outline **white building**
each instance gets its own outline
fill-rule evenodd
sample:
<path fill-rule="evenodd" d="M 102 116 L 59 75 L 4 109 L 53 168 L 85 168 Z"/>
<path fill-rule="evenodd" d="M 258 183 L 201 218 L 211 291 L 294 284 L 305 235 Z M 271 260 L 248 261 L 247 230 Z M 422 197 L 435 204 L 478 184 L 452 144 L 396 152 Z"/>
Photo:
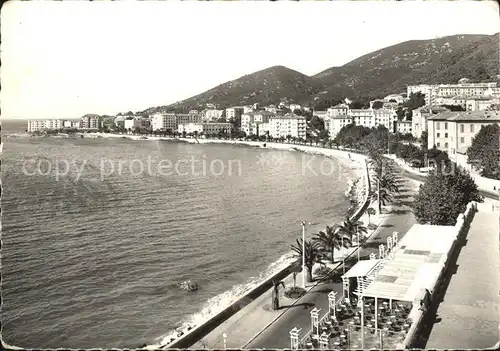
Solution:
<path fill-rule="evenodd" d="M 244 107 L 240 106 L 234 106 L 236 107 L 231 107 L 226 109 L 226 120 L 230 120 L 231 119 L 236 120 L 240 120 L 241 116 L 244 112 Z"/>
<path fill-rule="evenodd" d="M 205 110 L 205 120 L 209 121 L 216 120 L 222 117 L 224 110 L 212 109 L 209 109 Z"/>
<path fill-rule="evenodd" d="M 64 126 L 64 121 L 60 119 L 40 119 L 38 120 L 29 120 L 28 123 L 28 129 L 27 127 L 28 132 L 40 131 L 47 130 L 58 130 L 63 128 Z"/>
<path fill-rule="evenodd" d="M 439 149 L 443 151 L 447 151 L 450 160 L 457 162 L 457 150 L 463 152 L 471 145 L 473 137 L 480 131 L 481 127 L 491 124 L 500 123 L 500 111 L 454 112 L 447 111 L 428 118 L 428 148 L 432 148 L 434 145 Z"/>
<path fill-rule="evenodd" d="M 346 115 L 340 115 L 342 116 L 338 116 L 332 117 L 327 120 L 324 121 L 328 121 L 328 125 L 327 129 L 329 133 L 330 139 L 332 139 L 333 140 L 342 128 L 347 125 L 353 123 L 353 119 Z M 325 127 L 326 129 L 326 124 Z"/>
<path fill-rule="evenodd" d="M 397 121 L 397 115 L 394 110 L 390 109 L 383 108 L 374 110 L 373 111 L 375 122 L 375 127 L 382 125 L 391 132 L 394 132 L 394 122 Z"/>
<path fill-rule="evenodd" d="M 63 124 L 64 129 L 65 128 L 74 129 L 79 129 L 80 127 L 80 120 L 78 119 L 74 119 L 70 120 L 65 120 Z"/>
<path fill-rule="evenodd" d="M 273 138 L 285 137 L 285 138 L 289 135 L 293 137 L 306 139 L 306 118 L 292 113 L 289 113 L 283 116 L 275 116 L 270 118 L 269 123 L 269 133 Z"/>
<path fill-rule="evenodd" d="M 276 114 L 278 110 L 278 108 L 274 105 L 270 105 L 265 107 L 264 106 L 265 111 L 270 112 L 274 114 Z"/>
<path fill-rule="evenodd" d="M 198 123 L 202 123 L 202 115 L 196 112 L 196 113 L 190 111 L 190 113 L 186 114 L 175 114 L 176 120 L 177 125 L 181 124 Z"/>
<path fill-rule="evenodd" d="M 404 120 L 406 121 L 396 121 L 396 129 L 398 133 L 403 134 L 412 134 L 412 121 L 408 121 Z"/>
<path fill-rule="evenodd" d="M 141 116 L 130 116 L 125 118 L 124 123 L 124 127 L 126 130 L 130 130 L 132 131 L 136 129 L 142 129 L 142 128 L 146 129 L 150 127 L 151 125 L 150 120 Z"/>
<path fill-rule="evenodd" d="M 428 118 L 433 115 L 439 113 L 449 111 L 448 109 L 442 107 L 436 106 L 430 107 L 432 106 L 423 106 L 412 111 L 412 135 L 416 138 L 421 138 L 423 131 L 428 131 Z"/>
<path fill-rule="evenodd" d="M 349 111 L 349 106 L 345 104 L 338 104 L 338 105 L 331 107 L 327 109 L 327 113 L 328 117 L 347 116 Z"/>
<path fill-rule="evenodd" d="M 214 122 L 216 123 L 195 123 L 179 124 L 178 128 L 178 132 L 181 133 L 185 132 L 188 133 L 195 133 L 207 135 L 216 135 L 222 132 L 226 134 L 230 134 L 232 126 L 231 123 L 220 123 Z"/>
<path fill-rule="evenodd" d="M 241 119 L 241 131 L 245 132 L 247 136 L 254 135 L 262 135 L 262 129 L 257 125 L 268 123 L 271 117 L 276 116 L 272 113 L 264 110 L 265 111 L 258 111 L 246 113 L 242 114 Z"/>
<path fill-rule="evenodd" d="M 301 108 L 301 105 L 297 104 L 291 104 L 290 103 L 289 108 L 292 112 L 296 110 L 296 109 L 301 110 L 302 106 Z"/>
<path fill-rule="evenodd" d="M 391 100 L 393 100 L 397 103 L 403 103 L 404 101 L 404 99 L 402 95 L 400 94 L 392 94 L 385 97 L 384 96 L 383 102 L 391 102 Z"/>
<path fill-rule="evenodd" d="M 124 129 L 125 121 L 125 116 L 118 116 L 113 120 L 114 124 L 118 127 L 123 127 Z"/>
<path fill-rule="evenodd" d="M 80 118 L 80 129 L 91 130 L 97 130 L 101 128 L 102 126 L 102 120 L 100 116 L 96 115 L 86 115 Z"/>
<path fill-rule="evenodd" d="M 151 122 L 153 131 L 154 130 L 172 131 L 176 131 L 178 127 L 177 122 L 177 118 L 175 114 L 176 113 L 156 113 L 151 116 Z"/>

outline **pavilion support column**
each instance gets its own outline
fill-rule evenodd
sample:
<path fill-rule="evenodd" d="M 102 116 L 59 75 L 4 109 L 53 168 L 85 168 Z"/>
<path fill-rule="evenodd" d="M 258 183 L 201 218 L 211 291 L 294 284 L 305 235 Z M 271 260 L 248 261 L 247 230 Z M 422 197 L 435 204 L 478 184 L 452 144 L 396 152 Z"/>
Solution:
<path fill-rule="evenodd" d="M 364 306 L 364 300 L 362 295 L 360 295 L 361 305 L 361 349 L 364 349 Z"/>
<path fill-rule="evenodd" d="M 389 299 L 389 309 L 392 313 L 392 299 Z"/>
<path fill-rule="evenodd" d="M 378 299 L 379 298 L 375 297 L 375 332 L 377 332 L 378 326 Z"/>

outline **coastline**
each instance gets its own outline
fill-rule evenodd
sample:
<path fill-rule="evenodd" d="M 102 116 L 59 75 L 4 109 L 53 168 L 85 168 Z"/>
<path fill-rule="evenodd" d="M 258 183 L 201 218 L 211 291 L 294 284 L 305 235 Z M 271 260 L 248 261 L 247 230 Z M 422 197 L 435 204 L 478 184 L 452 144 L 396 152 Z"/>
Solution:
<path fill-rule="evenodd" d="M 129 135 L 102 133 L 77 134 L 77 138 L 82 135 L 86 138 L 98 138 L 108 139 L 115 138 L 133 140 L 140 140 L 181 142 L 195 144 L 224 144 L 239 145 L 285 151 L 292 151 L 336 159 L 338 163 L 354 172 L 354 179 L 349 179 L 349 186 L 345 194 L 351 204 L 349 211 L 349 216 L 362 209 L 367 187 L 365 161 L 366 156 L 357 154 L 350 155 L 349 152 L 312 146 L 292 144 L 259 142 L 238 140 L 201 139 Z M 284 277 L 278 279 L 284 279 L 290 275 L 290 266 L 297 260 L 291 260 L 289 253 L 285 254 L 276 262 L 270 263 L 273 269 L 264 274 L 260 282 L 242 284 L 247 289 L 241 290 L 239 294 L 225 301 L 228 305 L 210 306 L 209 313 L 203 313 L 206 307 L 199 313 L 190 316 L 183 322 L 182 326 L 157 338 L 158 343 L 147 345 L 147 349 L 153 349 L 173 347 L 188 347 L 192 345 L 185 346 L 171 345 L 182 341 L 186 336 L 190 335 L 198 329 L 205 328 L 207 324 L 218 318 L 232 309 L 231 315 L 268 290 L 266 286 L 273 277 Z M 355 196 L 353 208 L 352 196 Z M 333 223 L 323 223 L 327 226 Z"/>
<path fill-rule="evenodd" d="M 322 156 L 329 158 L 334 158 L 345 167 L 354 171 L 355 175 L 355 179 L 350 181 L 350 186 L 346 192 L 346 196 L 350 194 L 355 196 L 356 207 L 350 210 L 355 213 L 349 213 L 349 218 L 359 218 L 363 213 L 366 208 L 367 199 L 367 189 L 368 185 L 365 162 L 366 156 L 358 154 L 349 155 L 349 152 L 301 145 L 233 140 L 201 139 L 175 138 L 163 138 L 148 138 L 148 140 L 165 140 L 204 144 L 212 143 L 219 144 L 244 145 L 254 147 L 266 148 L 276 150 L 293 151 Z M 217 324 L 221 324 L 226 320 L 250 303 L 257 297 L 265 293 L 270 287 L 266 287 L 274 277 L 280 280 L 289 278 L 291 275 L 290 270 L 294 261 L 285 265 L 239 297 L 225 308 L 199 324 L 189 324 L 159 338 L 161 340 L 159 344 L 147 345 L 143 345 L 148 349 L 153 349 L 182 348 L 191 347 L 193 343 L 186 340 L 191 335 L 197 333 L 201 329 L 207 329 L 207 332 L 200 332 L 201 338 L 215 328 L 207 325 L 213 324 L 214 320 L 218 320 Z M 133 140 L 147 140 L 136 136 Z M 329 225 L 332 223 L 325 223 Z"/>

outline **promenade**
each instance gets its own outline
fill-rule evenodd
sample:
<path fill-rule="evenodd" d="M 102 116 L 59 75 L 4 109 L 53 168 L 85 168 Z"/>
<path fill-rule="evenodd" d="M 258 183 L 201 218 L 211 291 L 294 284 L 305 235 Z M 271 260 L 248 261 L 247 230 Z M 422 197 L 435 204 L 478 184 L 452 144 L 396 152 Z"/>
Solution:
<path fill-rule="evenodd" d="M 449 284 L 444 296 L 444 300 L 439 305 L 436 318 L 426 344 L 420 346 L 432 349 L 476 349 L 493 347 L 500 339 L 499 326 L 500 320 L 499 295 L 500 291 L 499 264 L 499 217 L 498 202 L 495 201 L 496 207 L 492 210 L 492 201 L 487 199 L 484 203 L 480 203 L 468 233 L 466 243 L 460 252 L 456 265 L 456 271 L 450 278 Z"/>
<path fill-rule="evenodd" d="M 342 293 L 342 283 L 331 283 L 318 285 L 296 303 L 297 307 L 288 309 L 281 317 L 264 330 L 252 340 L 245 344 L 238 346 L 250 349 L 265 348 L 288 348 L 290 343 L 289 332 L 294 327 L 302 328 L 303 331 L 309 330 L 311 326 L 310 310 L 315 307 L 320 308 L 322 314 L 326 313 L 328 309 L 328 300 L 327 296 L 330 291 L 336 291 L 341 297 Z M 396 231 L 402 236 L 416 221 L 409 207 L 412 201 L 412 195 L 416 192 L 418 184 L 409 180 L 401 180 L 403 187 L 401 194 L 396 196 L 396 200 L 394 204 L 388 208 L 388 214 L 383 223 L 364 244 L 360 253 L 362 259 L 367 259 L 370 253 L 374 253 L 378 254 L 378 246 L 383 243 L 386 244 L 386 238 Z"/>

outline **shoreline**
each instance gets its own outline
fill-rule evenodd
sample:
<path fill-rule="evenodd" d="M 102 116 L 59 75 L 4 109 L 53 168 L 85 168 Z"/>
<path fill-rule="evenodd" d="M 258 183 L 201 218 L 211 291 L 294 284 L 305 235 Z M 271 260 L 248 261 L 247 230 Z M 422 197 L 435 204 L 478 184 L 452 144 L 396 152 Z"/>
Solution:
<path fill-rule="evenodd" d="M 353 171 L 354 179 L 348 179 L 348 188 L 345 193 L 346 198 L 350 201 L 347 215 L 351 218 L 359 215 L 366 201 L 367 183 L 365 160 L 366 156 L 358 154 L 351 155 L 346 151 L 303 145 L 282 143 L 236 140 L 181 138 L 154 136 L 145 136 L 103 133 L 77 133 L 76 137 L 103 139 L 118 139 L 138 140 L 182 142 L 192 144 L 222 144 L 239 145 L 285 151 L 292 151 L 335 159 L 341 166 Z M 246 307 L 240 302 L 253 296 L 252 300 L 263 294 L 269 289 L 264 287 L 273 277 L 283 276 L 282 280 L 291 274 L 287 271 L 296 260 L 289 262 L 282 258 L 290 254 L 286 253 L 280 259 L 275 271 L 267 273 L 260 282 L 245 282 L 241 285 L 248 286 L 248 290 L 244 291 L 241 295 L 236 297 L 226 306 L 216 309 L 212 315 L 195 322 L 192 318 L 199 315 L 207 307 L 202 307 L 202 311 L 189 316 L 182 322 L 181 326 L 154 339 L 154 344 L 149 343 L 140 347 L 151 349 L 174 347 L 180 346 L 169 346 L 180 342 L 198 329 L 202 329 L 224 314 L 235 304 L 240 305 L 240 309 Z M 269 267 L 276 265 L 277 262 L 270 262 Z M 65 137 L 51 135 L 48 137 Z M 323 223 L 328 226 L 333 223 Z M 204 304 L 210 303 L 208 299 Z M 229 317 L 238 311 L 234 311 Z M 215 298 L 225 292 L 213 297 Z"/>

